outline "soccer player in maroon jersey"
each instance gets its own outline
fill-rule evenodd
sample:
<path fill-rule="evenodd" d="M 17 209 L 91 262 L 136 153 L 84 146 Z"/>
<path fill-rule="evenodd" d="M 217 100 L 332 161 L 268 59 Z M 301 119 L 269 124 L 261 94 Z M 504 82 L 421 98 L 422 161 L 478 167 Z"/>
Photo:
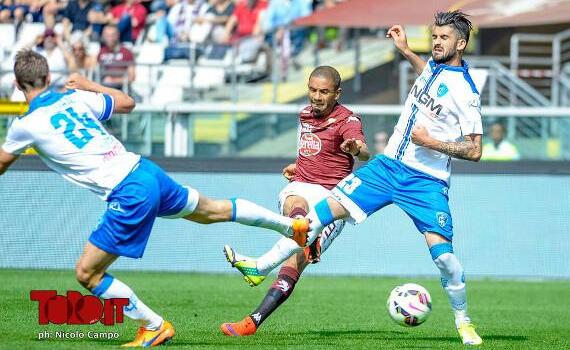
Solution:
<path fill-rule="evenodd" d="M 283 171 L 284 176 L 291 182 L 279 194 L 281 212 L 291 217 L 304 217 L 310 207 L 328 196 L 331 189 L 352 171 L 355 157 L 363 161 L 368 160 L 370 156 L 363 133 L 360 119 L 351 111 L 339 103 L 341 78 L 337 70 L 328 66 L 319 66 L 311 73 L 308 85 L 310 105 L 301 111 L 298 138 L 298 151 L 296 163 L 288 165 Z M 246 281 L 253 286 L 260 284 L 265 278 L 265 270 L 270 270 L 280 263 L 286 259 L 276 279 L 258 308 L 237 323 L 222 323 L 221 328 L 224 334 L 231 336 L 240 336 L 253 335 L 264 320 L 290 296 L 302 272 L 308 265 L 319 261 L 321 252 L 325 251 L 340 233 L 344 225 L 344 221 L 338 220 L 324 228 L 320 237 L 303 251 L 289 258 L 281 255 L 280 244 L 289 244 L 285 241 L 280 241 L 267 253 L 257 260 L 257 266 L 248 266 L 246 258 L 236 253 L 230 246 L 225 246 L 224 251 L 229 262 L 244 274 Z"/>

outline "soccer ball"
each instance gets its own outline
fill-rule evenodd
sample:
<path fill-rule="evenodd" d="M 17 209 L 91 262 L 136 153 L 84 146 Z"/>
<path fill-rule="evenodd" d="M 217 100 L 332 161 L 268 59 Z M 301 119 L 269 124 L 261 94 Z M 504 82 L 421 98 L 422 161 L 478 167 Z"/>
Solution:
<path fill-rule="evenodd" d="M 417 326 L 425 322 L 431 312 L 431 296 L 425 288 L 417 284 L 412 283 L 408 283 L 394 288 L 388 297 L 387 304 L 388 313 L 393 320 L 400 325 L 410 327 Z"/>

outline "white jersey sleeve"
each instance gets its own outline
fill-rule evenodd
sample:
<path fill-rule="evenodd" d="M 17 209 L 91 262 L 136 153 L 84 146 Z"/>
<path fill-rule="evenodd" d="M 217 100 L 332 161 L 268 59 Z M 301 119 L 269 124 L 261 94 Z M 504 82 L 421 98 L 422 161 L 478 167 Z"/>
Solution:
<path fill-rule="evenodd" d="M 91 92 L 90 91 L 76 90 L 77 97 L 84 103 L 85 103 L 92 112 L 97 118 L 98 120 L 103 121 L 110 119 L 113 113 L 114 105 L 114 101 L 113 97 L 107 94 Z"/>
<path fill-rule="evenodd" d="M 5 142 L 2 147 L 5 151 L 13 155 L 19 155 L 25 151 L 28 147 L 32 146 L 34 141 L 32 136 L 26 129 L 22 127 L 19 119 L 15 119 L 8 131 Z"/>
<path fill-rule="evenodd" d="M 470 98 L 465 100 L 458 104 L 458 119 L 461 129 L 461 131 L 463 136 L 474 134 L 482 134 L 481 106 L 481 102 L 479 94 L 473 93 Z"/>

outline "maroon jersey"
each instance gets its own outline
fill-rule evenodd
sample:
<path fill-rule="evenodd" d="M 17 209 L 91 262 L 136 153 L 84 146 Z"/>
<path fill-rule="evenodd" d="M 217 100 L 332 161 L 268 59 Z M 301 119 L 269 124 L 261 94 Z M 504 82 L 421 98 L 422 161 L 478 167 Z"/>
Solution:
<path fill-rule="evenodd" d="M 123 46 L 121 46 L 115 50 L 110 49 L 106 46 L 102 46 L 98 55 L 98 60 L 99 64 L 103 71 L 102 74 L 104 76 L 108 75 L 116 77 L 119 77 L 123 75 L 127 72 L 129 66 L 134 64 L 134 55 L 130 50 Z"/>
<path fill-rule="evenodd" d="M 298 144 L 298 151 L 294 181 L 317 184 L 331 190 L 342 179 L 352 172 L 354 161 L 353 156 L 342 151 L 340 146 L 344 140 L 353 138 L 365 142 L 360 119 L 354 113 L 338 103 L 329 116 L 319 118 L 315 117 L 310 106 L 300 112 L 300 124 Z"/>

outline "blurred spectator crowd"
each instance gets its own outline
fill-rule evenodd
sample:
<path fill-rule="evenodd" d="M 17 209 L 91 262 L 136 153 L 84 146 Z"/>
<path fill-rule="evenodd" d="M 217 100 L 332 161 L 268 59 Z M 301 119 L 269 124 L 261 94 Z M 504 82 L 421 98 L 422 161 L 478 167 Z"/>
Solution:
<path fill-rule="evenodd" d="M 278 57 L 281 69 L 280 78 L 285 79 L 291 62 L 301 49 L 310 36 L 306 29 L 289 26 L 295 19 L 308 15 L 317 8 L 335 6 L 336 0 L 122 0 L 0 0 L 0 45 L 1 73 L 0 90 L 5 98 L 15 94 L 11 72 L 16 51 L 26 47 L 36 50 L 47 58 L 52 72 L 52 83 L 56 88 L 63 86 L 65 77 L 69 72 L 79 72 L 106 85 L 129 90 L 139 78 L 141 84 L 135 94 L 151 96 L 146 85 L 157 83 L 161 76 L 192 80 L 202 75 L 224 83 L 229 62 L 237 63 L 251 66 L 262 77 L 267 76 L 272 65 L 271 58 Z M 171 61 L 175 62 L 172 72 L 151 70 L 150 65 L 162 65 Z M 187 74 L 188 60 L 201 64 L 205 70 Z M 201 82 L 191 82 L 199 86 Z"/>

